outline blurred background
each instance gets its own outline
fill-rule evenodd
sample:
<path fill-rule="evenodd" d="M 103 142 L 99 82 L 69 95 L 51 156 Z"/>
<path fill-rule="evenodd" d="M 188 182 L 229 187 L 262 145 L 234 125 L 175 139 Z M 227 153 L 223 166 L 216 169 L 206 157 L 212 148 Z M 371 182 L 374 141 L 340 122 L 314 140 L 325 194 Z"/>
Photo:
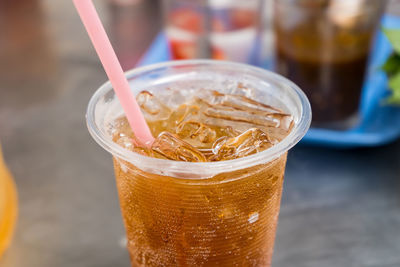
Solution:
<path fill-rule="evenodd" d="M 94 0 L 95 4 L 124 70 L 145 64 L 169 59 L 210 58 L 244 62 L 277 71 L 299 84 L 311 100 L 314 112 L 313 128 L 304 142 L 290 152 L 274 257 L 272 266 L 321 267 L 341 266 L 384 267 L 400 266 L 400 133 L 399 107 L 382 104 L 389 94 L 386 75 L 379 69 L 391 52 L 387 40 L 376 32 L 380 27 L 381 16 L 390 25 L 400 25 L 400 2 L 373 0 L 338 1 L 324 0 L 240 1 Z M 0 0 L 0 141 L 4 159 L 0 158 L 0 267 L 45 266 L 129 266 L 129 258 L 124 246 L 123 231 L 110 156 L 90 138 L 85 123 L 85 110 L 90 97 L 107 78 L 71 1 L 37 0 Z"/>

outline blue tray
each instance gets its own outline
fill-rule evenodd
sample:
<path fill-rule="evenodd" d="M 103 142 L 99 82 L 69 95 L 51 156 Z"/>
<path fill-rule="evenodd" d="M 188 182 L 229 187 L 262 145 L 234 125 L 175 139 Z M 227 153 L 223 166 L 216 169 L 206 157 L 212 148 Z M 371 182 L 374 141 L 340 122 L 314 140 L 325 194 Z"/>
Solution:
<path fill-rule="evenodd" d="M 360 113 L 360 121 L 358 125 L 351 129 L 344 131 L 331 130 L 316 128 L 311 128 L 302 141 L 303 144 L 326 146 L 341 148 L 350 148 L 370 146 L 377 146 L 389 143 L 400 137 L 400 108 L 388 106 L 383 104 L 383 100 L 389 93 L 386 86 L 387 82 L 386 76 L 379 68 L 390 54 L 392 50 L 391 45 L 381 31 L 377 35 L 373 51 L 371 57 L 368 75 L 361 98 Z M 170 57 L 165 36 L 161 33 L 157 37 L 152 44 L 141 60 L 139 65 L 145 65 L 170 60 Z M 383 19 L 382 23 L 385 27 L 396 28 L 400 28 L 400 17 L 396 17 L 387 15 Z"/>

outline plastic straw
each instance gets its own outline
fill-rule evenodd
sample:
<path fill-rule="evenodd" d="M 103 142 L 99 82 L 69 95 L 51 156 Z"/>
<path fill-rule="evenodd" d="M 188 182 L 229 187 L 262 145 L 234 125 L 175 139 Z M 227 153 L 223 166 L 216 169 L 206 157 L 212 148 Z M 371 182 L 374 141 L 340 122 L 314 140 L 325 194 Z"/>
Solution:
<path fill-rule="evenodd" d="M 150 145 L 154 139 L 133 94 L 130 90 L 129 84 L 124 74 L 121 66 L 113 49 L 93 4 L 91 0 L 73 0 L 76 8 L 86 29 L 111 83 L 124 111 L 131 127 L 137 139 L 145 145 Z"/>

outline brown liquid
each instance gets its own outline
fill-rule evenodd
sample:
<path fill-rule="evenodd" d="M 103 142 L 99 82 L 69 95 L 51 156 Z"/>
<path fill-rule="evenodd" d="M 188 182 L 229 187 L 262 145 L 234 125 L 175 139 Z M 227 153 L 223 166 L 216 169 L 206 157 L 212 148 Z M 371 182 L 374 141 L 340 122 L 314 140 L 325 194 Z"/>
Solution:
<path fill-rule="evenodd" d="M 226 172 L 205 180 L 184 179 L 147 173 L 124 161 L 114 158 L 114 164 L 121 209 L 127 234 L 128 246 L 132 266 L 270 266 L 279 211 L 286 157 L 286 153 L 273 162 L 233 172 Z"/>
<path fill-rule="evenodd" d="M 145 171 L 124 160 L 114 157 L 115 172 L 121 208 L 127 234 L 129 252 L 132 266 L 270 266 L 279 211 L 286 157 L 285 153 L 273 161 L 233 171 L 228 170 L 205 179 L 197 179 L 188 175 L 183 177 L 173 176 L 166 170 L 164 175 Z M 292 126 L 291 117 L 280 110 L 239 95 L 225 95 L 210 91 L 199 94 L 194 98 L 172 109 L 152 94 L 145 91 L 138 95 L 138 101 L 153 133 L 157 137 L 151 149 L 139 146 L 132 141 L 134 137 L 124 117 L 114 122 L 113 140 L 128 149 L 145 155 L 164 159 L 186 161 L 213 161 L 233 159 L 253 154 L 273 146 L 288 134 Z"/>
<path fill-rule="evenodd" d="M 313 124 L 342 121 L 346 120 L 357 112 L 359 105 L 359 101 L 365 75 L 371 41 L 375 30 L 375 23 L 370 22 L 368 15 L 362 11 L 355 11 L 350 14 L 346 13 L 345 4 L 342 10 L 337 10 L 334 17 L 325 6 L 305 6 L 293 7 L 277 4 L 278 8 L 275 20 L 275 29 L 277 40 L 277 71 L 294 82 L 306 93 L 310 101 L 313 112 Z M 375 21 L 380 15 L 376 15 L 371 21 Z M 298 16 L 302 14 L 302 21 Z M 308 0 L 307 4 L 314 3 Z M 331 1 L 322 1 L 326 4 Z M 342 12 L 343 16 L 337 13 Z"/>
<path fill-rule="evenodd" d="M 357 58 L 351 59 L 341 62 L 320 62 L 311 60 L 294 58 L 284 52 L 283 50 L 279 49 L 277 54 L 279 63 L 279 72 L 287 77 L 298 85 L 305 92 L 309 99 L 313 110 L 313 123 L 335 121 L 340 121 L 345 119 L 356 113 L 358 109 L 360 96 L 365 74 L 365 71 L 368 58 L 368 54 L 366 53 Z"/>

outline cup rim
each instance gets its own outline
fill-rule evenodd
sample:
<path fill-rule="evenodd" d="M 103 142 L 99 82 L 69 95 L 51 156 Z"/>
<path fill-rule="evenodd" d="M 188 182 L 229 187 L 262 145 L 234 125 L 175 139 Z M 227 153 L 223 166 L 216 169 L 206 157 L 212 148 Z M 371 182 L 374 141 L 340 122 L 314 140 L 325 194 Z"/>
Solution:
<path fill-rule="evenodd" d="M 112 141 L 111 137 L 106 135 L 95 122 L 95 109 L 96 105 L 101 98 L 113 89 L 109 80 L 98 88 L 89 101 L 87 109 L 86 118 L 87 126 L 90 133 L 97 143 L 112 155 L 131 163 L 135 166 L 141 168 L 152 169 L 159 168 L 163 174 L 162 168 L 168 168 L 168 173 L 193 174 L 203 173 L 204 179 L 223 172 L 228 172 L 246 168 L 264 163 L 273 161 L 298 143 L 306 133 L 311 124 L 311 109 L 310 104 L 305 94 L 299 87 L 289 80 L 280 75 L 264 69 L 241 63 L 227 61 L 204 59 L 198 59 L 194 60 L 189 60 L 169 61 L 135 68 L 124 73 L 127 78 L 136 76 L 149 71 L 171 67 L 175 67 L 193 65 L 193 66 L 208 65 L 218 65 L 243 70 L 259 73 L 272 79 L 281 85 L 290 88 L 291 93 L 296 96 L 299 103 L 300 112 L 298 121 L 294 126 L 291 132 L 282 140 L 277 144 L 266 150 L 244 157 L 225 161 L 207 162 L 193 162 L 175 161 L 150 157 L 142 155 L 126 149 Z"/>

